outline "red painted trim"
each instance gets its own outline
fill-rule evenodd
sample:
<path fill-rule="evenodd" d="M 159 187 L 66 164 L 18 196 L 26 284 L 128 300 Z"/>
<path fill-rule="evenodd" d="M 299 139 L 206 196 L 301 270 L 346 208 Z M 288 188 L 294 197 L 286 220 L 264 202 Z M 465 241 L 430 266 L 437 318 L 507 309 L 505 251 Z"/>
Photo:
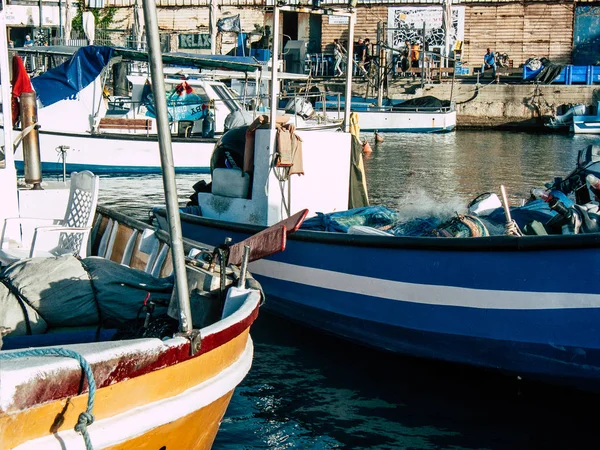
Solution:
<path fill-rule="evenodd" d="M 199 354 L 204 354 L 209 352 L 238 336 L 245 330 L 250 327 L 257 317 L 259 308 L 257 307 L 250 315 L 243 320 L 232 325 L 232 326 L 212 335 L 202 336 L 201 347 Z"/>
<path fill-rule="evenodd" d="M 158 354 L 140 354 L 133 357 L 99 362 L 92 365 L 97 388 L 101 388 L 138 377 L 157 370 L 163 369 L 200 356 L 218 348 L 234 339 L 251 326 L 258 316 L 259 305 L 247 317 L 229 327 L 214 334 L 202 337 L 200 352 L 193 356 L 189 355 L 189 341 L 175 347 L 168 347 Z M 77 370 L 71 370 L 66 373 L 61 373 L 60 378 L 39 380 L 34 381 L 27 385 L 19 387 L 10 410 L 23 410 L 44 403 L 78 395 L 81 378 L 81 372 Z M 82 393 L 88 390 L 87 383 L 85 383 Z"/>

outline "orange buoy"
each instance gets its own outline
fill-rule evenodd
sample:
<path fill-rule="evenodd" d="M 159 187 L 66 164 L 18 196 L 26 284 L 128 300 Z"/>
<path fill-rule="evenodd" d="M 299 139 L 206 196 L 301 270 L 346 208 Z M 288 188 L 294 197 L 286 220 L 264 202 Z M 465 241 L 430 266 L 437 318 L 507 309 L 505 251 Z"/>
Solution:
<path fill-rule="evenodd" d="M 383 135 L 382 137 L 376 130 L 375 132 L 375 142 L 376 144 L 381 143 L 384 141 Z"/>
<path fill-rule="evenodd" d="M 365 140 L 363 143 L 363 153 L 372 153 L 373 150 L 372 149 L 370 145 L 366 139 Z"/>

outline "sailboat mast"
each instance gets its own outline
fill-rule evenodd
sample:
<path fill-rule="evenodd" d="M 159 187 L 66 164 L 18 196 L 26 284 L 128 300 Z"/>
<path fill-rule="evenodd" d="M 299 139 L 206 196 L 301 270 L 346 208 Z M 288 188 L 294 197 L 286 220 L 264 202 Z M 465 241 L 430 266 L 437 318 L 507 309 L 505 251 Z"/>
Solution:
<path fill-rule="evenodd" d="M 345 97 L 344 110 L 344 132 L 350 132 L 350 115 L 351 109 L 352 87 L 353 62 L 354 44 L 354 33 L 356 18 L 356 14 L 354 9 L 351 9 L 349 17 L 348 34 L 347 62 L 346 75 Z"/>
<path fill-rule="evenodd" d="M 169 226 L 170 244 L 175 275 L 175 292 L 178 298 L 180 319 L 180 332 L 192 333 L 192 320 L 186 271 L 180 218 L 171 141 L 171 132 L 168 117 L 161 50 L 158 29 L 158 21 L 155 0 L 143 0 L 143 6 L 145 21 L 147 29 L 147 38 L 152 86 L 155 104 L 162 172 L 167 214 Z"/>
<path fill-rule="evenodd" d="M 276 122 L 278 101 L 277 97 L 278 91 L 278 67 L 279 45 L 279 37 L 280 25 L 279 27 L 280 10 L 277 2 L 274 2 L 273 11 L 273 28 L 272 63 L 271 74 L 270 97 L 270 126 L 271 130 L 276 130 Z M 272 150 L 274 147 L 274 143 L 275 137 L 274 135 L 270 137 L 272 141 L 271 148 Z"/>

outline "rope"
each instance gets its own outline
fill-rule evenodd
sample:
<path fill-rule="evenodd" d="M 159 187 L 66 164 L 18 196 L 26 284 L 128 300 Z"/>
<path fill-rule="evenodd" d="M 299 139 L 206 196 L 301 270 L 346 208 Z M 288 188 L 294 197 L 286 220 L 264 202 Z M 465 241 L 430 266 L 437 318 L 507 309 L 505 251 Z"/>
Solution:
<path fill-rule="evenodd" d="M 43 319 L 41 315 L 20 291 L 17 287 L 13 285 L 9 279 L 5 277 L 1 277 L 0 282 L 14 295 L 18 302 L 21 308 L 24 317 L 27 335 L 32 335 L 32 331 L 30 318 L 27 310 L 26 305 L 30 307 Z"/>
<path fill-rule="evenodd" d="M 61 348 L 40 348 L 0 354 L 0 361 L 5 360 L 12 360 L 24 357 L 34 357 L 55 356 L 59 357 L 72 358 L 78 361 L 88 381 L 88 396 L 87 409 L 79 415 L 78 421 L 74 428 L 78 432 L 82 435 L 87 450 L 93 450 L 93 446 L 88 432 L 87 427 L 94 422 L 93 410 L 96 391 L 96 386 L 93 372 L 90 365 L 82 355 L 74 351 Z"/>
<path fill-rule="evenodd" d="M 523 236 L 523 234 L 515 220 L 514 219 L 505 224 L 505 233 L 506 235 L 519 236 Z"/>

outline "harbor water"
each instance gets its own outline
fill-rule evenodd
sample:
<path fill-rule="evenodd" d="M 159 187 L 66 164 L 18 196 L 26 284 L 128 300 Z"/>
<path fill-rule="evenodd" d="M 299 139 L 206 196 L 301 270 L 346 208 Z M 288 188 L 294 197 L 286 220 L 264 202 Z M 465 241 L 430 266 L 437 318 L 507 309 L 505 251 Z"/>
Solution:
<path fill-rule="evenodd" d="M 468 367 L 387 354 L 358 346 L 272 316 L 263 310 L 252 329 L 255 348 L 253 367 L 234 395 L 215 442 L 214 449 L 331 449 L 335 448 L 398 449 L 462 449 L 595 448 L 600 434 L 594 419 L 599 396 Z M 373 204 L 383 204 L 409 216 L 424 210 L 464 211 L 467 203 L 479 194 L 489 191 L 499 193 L 499 185 L 504 184 L 514 207 L 529 196 L 530 190 L 574 169 L 578 150 L 597 142 L 596 137 L 483 131 L 459 131 L 454 133 L 433 135 L 386 134 L 384 143 L 374 146 L 372 135 L 367 135 L 375 151 L 365 159 L 369 193 Z M 143 220 L 147 219 L 150 208 L 163 203 L 161 176 L 140 176 L 101 177 L 100 203 Z M 192 191 L 192 185 L 204 176 L 182 175 L 177 180 L 181 201 L 185 202 Z M 560 271 L 560 264 L 577 264 L 573 262 L 548 261 L 548 266 L 530 269 Z"/>

